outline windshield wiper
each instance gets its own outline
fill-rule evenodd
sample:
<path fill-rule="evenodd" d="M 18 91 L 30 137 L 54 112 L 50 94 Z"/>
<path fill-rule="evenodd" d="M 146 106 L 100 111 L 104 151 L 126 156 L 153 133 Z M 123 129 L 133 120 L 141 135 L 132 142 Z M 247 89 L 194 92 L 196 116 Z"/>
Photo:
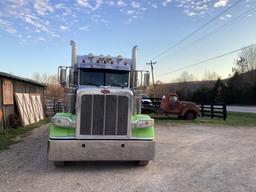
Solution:
<path fill-rule="evenodd" d="M 116 86 L 124 88 L 125 87 L 124 84 L 116 83 L 112 83 L 108 85 L 112 86 Z"/>
<path fill-rule="evenodd" d="M 91 85 L 99 87 L 100 85 L 101 84 L 97 84 L 89 82 L 84 84 L 85 85 Z"/>

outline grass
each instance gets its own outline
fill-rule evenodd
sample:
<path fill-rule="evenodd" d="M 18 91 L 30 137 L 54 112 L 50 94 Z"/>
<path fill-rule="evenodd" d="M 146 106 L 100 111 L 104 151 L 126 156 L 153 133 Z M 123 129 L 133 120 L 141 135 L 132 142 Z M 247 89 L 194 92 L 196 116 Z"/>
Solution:
<path fill-rule="evenodd" d="M 186 120 L 181 120 L 174 117 L 154 117 L 152 116 L 157 124 L 166 124 L 166 123 L 170 125 L 190 124 L 213 125 L 220 125 L 238 127 L 256 127 L 256 114 L 249 113 L 229 112 L 227 118 L 225 122 L 222 118 L 216 118 L 212 119 L 207 117 L 200 117 L 195 120 L 190 121 Z"/>
<path fill-rule="evenodd" d="M 23 136 L 27 133 L 31 132 L 34 129 L 41 126 L 42 125 L 49 122 L 49 119 L 47 118 L 37 123 L 35 123 L 25 127 L 20 127 L 15 129 L 13 128 L 8 129 L 4 131 L 0 132 L 0 151 L 4 150 L 9 148 L 10 145 L 20 142 L 16 140 L 17 135 L 18 136 Z"/>
<path fill-rule="evenodd" d="M 220 125 L 224 126 L 243 127 L 256 127 L 256 114 L 247 113 L 229 112 L 226 121 L 225 121 L 221 118 L 215 118 L 213 119 L 205 117 L 200 117 L 195 120 L 191 121 L 185 120 L 181 120 L 174 117 L 161 117 L 157 116 L 153 117 L 155 120 L 156 124 L 181 125 L 197 124 L 200 125 Z M 4 131 L 0 132 L 0 151 L 7 149 L 8 149 L 9 146 L 18 142 L 16 139 L 17 136 L 23 136 L 27 133 L 31 132 L 34 129 L 41 126 L 42 125 L 49 122 L 49 119 L 45 119 L 39 122 L 25 127 L 21 127 L 16 129 L 8 129 Z"/>

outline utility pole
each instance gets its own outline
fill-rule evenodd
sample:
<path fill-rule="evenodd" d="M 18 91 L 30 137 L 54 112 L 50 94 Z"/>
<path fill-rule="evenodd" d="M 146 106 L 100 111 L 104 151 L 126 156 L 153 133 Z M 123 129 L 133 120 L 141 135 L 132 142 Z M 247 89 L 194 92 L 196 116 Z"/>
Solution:
<path fill-rule="evenodd" d="M 155 93 L 156 95 L 155 88 L 154 75 L 154 67 L 153 66 L 158 62 L 153 62 L 151 59 L 150 63 L 145 63 L 148 65 L 150 65 L 151 69 L 152 78 L 153 86 L 154 94 L 154 98 L 156 98 L 156 97 Z"/>

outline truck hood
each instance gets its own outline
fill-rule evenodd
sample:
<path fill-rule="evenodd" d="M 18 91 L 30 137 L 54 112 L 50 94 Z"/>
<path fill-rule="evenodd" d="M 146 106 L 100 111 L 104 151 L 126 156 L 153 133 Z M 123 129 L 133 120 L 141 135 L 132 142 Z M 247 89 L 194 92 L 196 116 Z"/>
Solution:
<path fill-rule="evenodd" d="M 193 107 L 197 106 L 196 103 L 192 102 L 185 101 L 181 101 L 181 103 L 187 106 L 193 106 Z"/>
<path fill-rule="evenodd" d="M 123 94 L 121 95 L 133 96 L 133 92 L 130 89 L 126 88 L 115 87 L 105 86 L 98 87 L 92 86 L 80 86 L 78 90 L 77 91 L 77 95 L 86 94 L 96 94 L 103 95 L 102 90 L 107 90 L 110 92 L 106 94 L 112 95 L 112 94 L 116 95 Z"/>

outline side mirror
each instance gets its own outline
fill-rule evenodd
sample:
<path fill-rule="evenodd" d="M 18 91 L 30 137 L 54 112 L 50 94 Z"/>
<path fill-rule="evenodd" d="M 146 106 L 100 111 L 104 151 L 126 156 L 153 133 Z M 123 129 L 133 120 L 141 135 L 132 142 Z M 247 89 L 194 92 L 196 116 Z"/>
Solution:
<path fill-rule="evenodd" d="M 59 79 L 59 83 L 63 86 L 65 86 L 67 82 L 67 69 L 62 67 L 61 69 L 60 67 Z"/>
<path fill-rule="evenodd" d="M 148 87 L 150 82 L 150 74 L 148 73 L 144 73 L 144 80 L 143 85 L 144 87 Z"/>

